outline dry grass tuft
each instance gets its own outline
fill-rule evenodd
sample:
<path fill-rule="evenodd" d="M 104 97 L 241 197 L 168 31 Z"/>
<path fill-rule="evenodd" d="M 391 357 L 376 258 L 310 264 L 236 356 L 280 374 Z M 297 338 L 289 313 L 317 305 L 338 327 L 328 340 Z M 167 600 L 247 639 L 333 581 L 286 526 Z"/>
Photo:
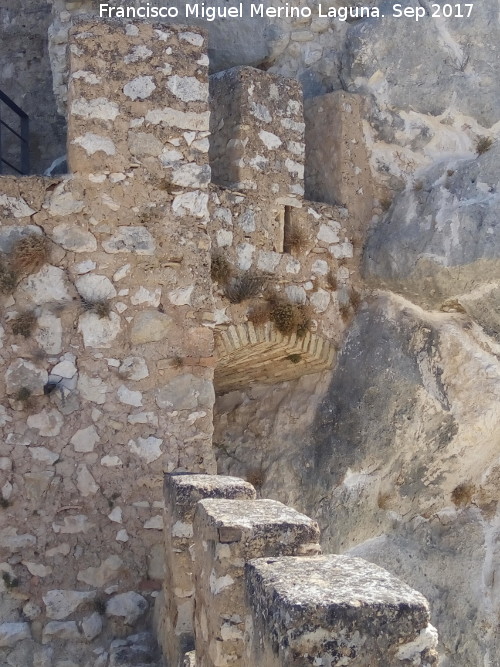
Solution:
<path fill-rule="evenodd" d="M 337 278 L 334 272 L 330 270 L 327 274 L 326 277 L 326 282 L 330 289 L 334 291 L 337 290 L 338 284 Z"/>
<path fill-rule="evenodd" d="M 463 482 L 456 487 L 452 492 L 451 496 L 452 500 L 457 507 L 464 507 L 470 505 L 473 497 L 476 491 L 475 486 L 469 482 Z"/>
<path fill-rule="evenodd" d="M 309 306 L 294 303 L 285 297 L 273 295 L 270 299 L 270 318 L 280 333 L 284 335 L 289 335 L 296 333 L 298 337 L 303 337 L 310 330 L 312 322 L 311 319 L 311 310 Z"/>
<path fill-rule="evenodd" d="M 301 360 L 301 354 L 295 353 L 289 355 L 285 358 L 289 361 L 294 364 L 298 364 Z"/>
<path fill-rule="evenodd" d="M 479 156 L 485 153 L 490 149 L 493 144 L 493 139 L 490 137 L 479 137 L 476 142 L 476 151 Z"/>
<path fill-rule="evenodd" d="M 172 367 L 178 369 L 183 367 L 184 365 L 184 358 L 180 356 L 176 356 L 172 358 Z"/>
<path fill-rule="evenodd" d="M 255 306 L 249 311 L 247 316 L 249 321 L 253 323 L 256 326 L 262 325 L 270 321 L 270 308 L 268 302 L 263 302 L 265 303 L 260 303 Z"/>
<path fill-rule="evenodd" d="M 286 253 L 299 252 L 305 250 L 308 244 L 309 240 L 307 235 L 303 228 L 297 222 L 289 222 L 291 223 L 285 226 L 284 235 L 284 250 Z"/>
<path fill-rule="evenodd" d="M 225 295 L 231 303 L 237 304 L 249 299 L 259 296 L 266 282 L 266 277 L 257 274 L 251 271 L 248 271 L 232 279 L 225 287 Z"/>
<path fill-rule="evenodd" d="M 14 335 L 21 335 L 26 338 L 29 338 L 32 334 L 36 326 L 37 319 L 33 311 L 26 311 L 21 313 L 14 318 L 11 323 L 12 327 L 12 331 Z"/>
<path fill-rule="evenodd" d="M 105 317 L 109 317 L 111 310 L 111 304 L 110 300 L 106 299 L 93 300 L 85 299 L 82 296 L 81 301 L 82 307 L 85 312 L 91 312 L 97 315 L 101 319 Z"/>
<path fill-rule="evenodd" d="M 346 322 L 350 319 L 351 311 L 350 304 L 341 304 L 339 307 L 339 312 L 341 317 L 344 322 Z"/>
<path fill-rule="evenodd" d="M 393 199 L 390 195 L 385 195 L 379 200 L 380 202 L 380 206 L 383 212 L 387 212 L 390 208 L 392 204 Z"/>
<path fill-rule="evenodd" d="M 22 273 L 27 274 L 32 274 L 38 272 L 49 259 L 50 253 L 50 243 L 46 236 L 35 234 L 31 234 L 23 237 L 16 242 L 12 250 L 11 257 L 13 265 Z"/>
<path fill-rule="evenodd" d="M 226 284 L 229 280 L 231 276 L 232 272 L 232 268 L 229 262 L 224 255 L 220 252 L 215 252 L 211 258 L 211 277 L 213 281 L 222 284 Z"/>
<path fill-rule="evenodd" d="M 353 289 L 352 289 L 350 293 L 350 301 L 353 311 L 356 312 L 358 310 L 362 300 L 360 293 Z"/>

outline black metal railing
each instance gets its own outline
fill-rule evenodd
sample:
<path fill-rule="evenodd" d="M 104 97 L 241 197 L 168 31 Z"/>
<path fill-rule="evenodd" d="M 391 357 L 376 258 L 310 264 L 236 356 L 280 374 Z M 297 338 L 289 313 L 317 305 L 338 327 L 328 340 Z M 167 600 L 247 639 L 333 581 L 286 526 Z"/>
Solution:
<path fill-rule="evenodd" d="M 28 175 L 30 170 L 29 157 L 29 116 L 19 107 L 4 93 L 0 89 L 0 175 L 4 173 L 5 166 L 9 168 L 14 172 L 20 175 Z M 16 137 L 19 142 L 19 148 L 18 155 L 19 161 L 17 167 L 5 157 L 6 152 L 4 146 L 5 142 L 2 141 L 3 135 L 5 131 Z M 2 112 L 6 108 L 2 105 L 6 105 L 20 120 L 18 131 L 2 119 Z"/>

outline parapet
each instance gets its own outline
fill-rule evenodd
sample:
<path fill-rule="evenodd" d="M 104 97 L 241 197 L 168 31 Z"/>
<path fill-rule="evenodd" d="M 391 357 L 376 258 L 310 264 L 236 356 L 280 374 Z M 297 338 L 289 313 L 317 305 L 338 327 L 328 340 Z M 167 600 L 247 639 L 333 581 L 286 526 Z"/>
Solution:
<path fill-rule="evenodd" d="M 318 525 L 308 517 L 276 501 L 253 499 L 247 484 L 234 478 L 202 475 L 184 477 L 168 476 L 166 483 L 166 525 L 171 525 L 177 512 L 171 501 L 179 492 L 185 499 L 183 513 L 194 514 L 194 522 L 182 525 L 183 545 L 180 550 L 173 536 L 166 535 L 167 560 L 180 551 L 190 555 L 185 567 L 193 572 L 190 593 L 194 600 L 193 648 L 188 646 L 184 655 L 168 656 L 171 667 L 224 667 L 302 667 L 309 665 L 367 667 L 402 667 L 406 665 L 433 667 L 437 664 L 437 633 L 430 623 L 429 607 L 424 597 L 385 570 L 362 559 L 341 555 L 321 555 Z M 180 594 L 179 587 L 165 586 L 166 616 L 177 613 L 167 602 Z M 212 497 L 195 500 L 208 491 Z M 163 644 L 171 643 L 171 637 L 163 636 Z M 220 491 L 227 497 L 216 497 Z M 159 631 L 164 633 L 168 623 Z"/>
<path fill-rule="evenodd" d="M 304 160 L 304 126 L 301 89 L 298 81 L 277 76 L 249 67 L 235 67 L 210 76 L 210 90 L 213 110 L 210 121 L 210 160 L 213 172 L 213 182 L 234 190 L 258 190 L 266 198 L 303 196 Z"/>
<path fill-rule="evenodd" d="M 437 664 L 434 648 L 438 635 L 429 623 L 429 609 L 425 598 L 385 570 L 360 558 L 338 555 L 325 555 L 313 557 L 287 557 L 251 560 L 246 566 L 246 596 L 251 603 L 255 622 L 253 640 L 247 661 L 248 666 L 270 667 L 276 665 L 291 667 L 303 666 L 306 657 L 311 665 L 364 665 L 389 667 L 408 664 L 429 666 Z"/>

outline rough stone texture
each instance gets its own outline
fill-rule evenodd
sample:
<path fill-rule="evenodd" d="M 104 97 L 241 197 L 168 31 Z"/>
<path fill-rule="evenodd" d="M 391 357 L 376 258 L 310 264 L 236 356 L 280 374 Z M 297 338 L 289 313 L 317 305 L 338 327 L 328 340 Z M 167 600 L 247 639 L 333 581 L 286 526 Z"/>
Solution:
<path fill-rule="evenodd" d="M 246 499 L 253 500 L 255 496 L 255 490 L 249 483 L 237 478 L 206 475 L 173 474 L 166 475 L 164 484 L 165 506 L 164 520 L 165 532 L 166 567 L 162 599 L 157 600 L 156 608 L 158 637 L 170 666 L 177 667 L 181 665 L 184 652 L 194 645 L 194 595 L 192 551 L 193 539 L 193 522 L 197 501 L 206 498 Z"/>
<path fill-rule="evenodd" d="M 342 556 L 318 556 L 313 558 L 289 557 L 251 560 L 246 567 L 246 594 L 254 615 L 255 625 L 252 649 L 246 657 L 245 665 L 267 667 L 311 664 L 326 665 L 357 665 L 366 664 L 383 667 L 409 664 L 426 666 L 437 665 L 437 633 L 428 621 L 430 616 L 427 601 L 418 593 L 386 571 L 361 559 Z"/>
<path fill-rule="evenodd" d="M 304 126 L 300 87 L 296 81 L 288 80 L 249 68 L 241 67 L 231 69 L 212 76 L 210 80 L 210 92 L 214 102 L 214 109 L 210 121 L 210 156 L 214 182 L 232 189 L 253 190 L 257 188 L 254 172 L 264 172 L 269 183 L 274 185 L 274 193 L 282 195 L 303 194 L 303 153 L 291 152 L 290 144 L 300 146 L 304 139 Z"/>
<path fill-rule="evenodd" d="M 340 91 L 307 99 L 304 104 L 305 126 L 305 192 L 308 199 L 346 206 L 359 227 L 358 233 L 362 231 L 372 216 L 373 188 L 362 124 L 364 97 Z"/>
<path fill-rule="evenodd" d="M 205 131 L 184 137 L 179 128 L 159 124 L 143 128 L 148 111 L 159 107 L 208 118 L 207 99 L 185 101 L 167 90 L 168 75 L 159 71 L 170 59 L 174 76 L 198 80 L 197 90 L 208 90 L 207 67 L 197 63 L 206 52 L 205 37 L 197 31 L 196 45 L 181 39 L 174 28 L 163 42 L 152 24 L 140 23 L 134 36 L 127 35 L 124 24 L 77 23 L 72 38 L 70 96 L 69 136 L 71 176 L 60 179 L 2 177 L 1 185 L 2 266 L 10 261 L 15 239 L 29 232 L 51 238 L 45 264 L 34 272 L 19 272 L 12 294 L 2 294 L 2 333 L 0 391 L 6 398 L 0 416 L 4 442 L 2 455 L 14 464 L 0 471 L 2 505 L 2 548 L 6 548 L 17 584 L 2 593 L 1 618 L 8 623 L 24 623 L 23 606 L 38 603 L 41 613 L 27 625 L 33 640 L 16 642 L 15 654 L 3 647 L 0 662 L 29 666 L 32 652 L 42 650 L 40 642 L 53 650 L 51 667 L 66 661 L 83 666 L 101 649 L 113 664 L 125 664 L 117 654 L 107 654 L 110 639 L 149 627 L 155 596 L 161 588 L 162 556 L 157 550 L 162 541 L 162 473 L 173 470 L 214 471 L 211 447 L 213 390 L 213 331 L 203 326 L 204 314 L 212 310 L 209 270 L 209 236 L 196 217 L 185 211 L 181 219 L 173 211 L 171 194 L 161 184 L 173 174 L 152 154 L 133 155 L 129 143 L 135 133 L 145 131 L 178 152 L 176 167 L 203 171 L 206 180 L 195 184 L 196 191 L 206 196 L 207 153 L 190 145 L 207 137 Z M 144 68 L 163 94 L 132 98 L 123 91 L 133 80 L 144 75 Z M 183 383 L 188 401 L 177 406 L 157 403 L 157 388 Z M 33 311 L 34 331 L 15 335 L 12 322 L 25 310 Z M 127 60 L 126 55 L 147 43 L 150 54 L 143 60 Z M 167 296 L 176 290 L 185 290 L 191 298 L 175 305 Z M 190 358 L 185 368 L 170 362 L 175 357 Z M 178 193 L 191 194 L 191 186 L 176 186 Z M 130 647 L 130 664 L 141 664 Z M 115 508 L 121 507 L 121 524 L 117 526 Z M 105 73 L 99 89 L 91 82 Z M 167 337 L 162 323 L 169 322 Z"/>
<path fill-rule="evenodd" d="M 278 502 L 270 500 L 229 500 L 209 499 L 200 501 L 197 505 L 193 528 L 195 537 L 194 579 L 196 594 L 195 617 L 195 639 L 197 662 L 201 667 L 215 667 L 222 664 L 241 664 L 245 650 L 245 635 L 251 631 L 252 624 L 251 613 L 245 598 L 243 573 L 245 562 L 252 558 L 285 555 L 312 554 L 320 553 L 318 525 L 309 518 Z"/>
<path fill-rule="evenodd" d="M 452 159 L 429 170 L 422 175 L 419 188 L 409 187 L 396 198 L 386 216 L 373 228 L 365 249 L 364 274 L 371 285 L 388 288 L 403 294 L 423 307 L 452 311 L 465 312 L 482 325 L 487 333 L 500 340 L 500 321 L 497 307 L 500 285 L 500 223 L 500 200 L 496 189 L 500 178 L 500 144 L 496 143 L 482 155 L 457 162 Z"/>
<path fill-rule="evenodd" d="M 218 399 L 214 440 L 218 445 L 219 471 L 260 481 L 260 492 L 289 503 L 319 520 L 325 551 L 357 554 L 388 569 L 424 594 L 432 606 L 432 622 L 439 634 L 442 665 L 480 664 L 497 656 L 496 619 L 500 602 L 494 582 L 497 576 L 498 500 L 496 481 L 498 474 L 498 397 L 500 372 L 497 359 L 497 344 L 465 314 L 427 312 L 398 296 L 381 293 L 356 318 L 346 340 L 334 374 L 325 373 L 313 382 L 313 376 L 272 388 L 255 386 L 251 391 L 232 392 Z"/>

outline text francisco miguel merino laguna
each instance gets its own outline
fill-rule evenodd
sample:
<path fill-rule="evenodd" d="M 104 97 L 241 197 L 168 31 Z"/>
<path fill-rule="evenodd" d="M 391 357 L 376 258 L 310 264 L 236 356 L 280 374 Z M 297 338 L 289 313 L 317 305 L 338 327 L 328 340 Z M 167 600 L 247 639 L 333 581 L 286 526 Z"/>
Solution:
<path fill-rule="evenodd" d="M 309 7 L 297 7 L 287 3 L 279 7 L 267 7 L 262 3 L 253 3 L 241 2 L 225 6 L 215 6 L 202 3 L 186 3 L 183 8 L 161 4 L 154 5 L 149 3 L 145 3 L 138 7 L 126 6 L 113 6 L 103 3 L 99 3 L 99 17 L 106 18 L 153 19 L 158 18 L 192 18 L 213 21 L 219 18 L 241 18 L 246 17 L 265 18 L 307 18 L 312 16 L 313 10 Z M 343 21 L 353 18 L 379 18 L 383 17 L 378 7 L 331 7 L 325 4 L 320 3 L 314 9 L 316 16 L 324 18 L 331 18 Z M 399 17 L 412 18 L 417 21 L 426 14 L 425 8 L 420 7 L 414 8 L 408 7 L 404 8 L 401 4 L 393 4 L 392 9 L 392 16 Z M 473 7 L 471 3 L 463 7 Z"/>

